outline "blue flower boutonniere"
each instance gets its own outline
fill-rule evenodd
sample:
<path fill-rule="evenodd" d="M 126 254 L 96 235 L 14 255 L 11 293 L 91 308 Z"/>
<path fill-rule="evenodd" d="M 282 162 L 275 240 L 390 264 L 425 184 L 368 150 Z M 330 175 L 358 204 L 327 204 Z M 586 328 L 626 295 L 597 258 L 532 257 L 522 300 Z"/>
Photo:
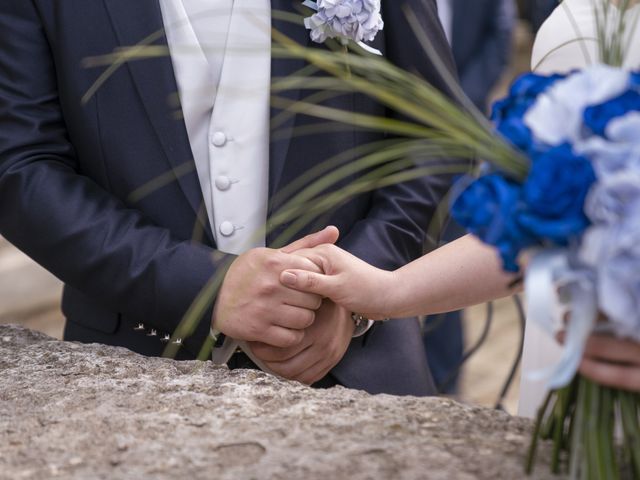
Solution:
<path fill-rule="evenodd" d="M 361 47 L 372 53 L 382 55 L 379 51 L 363 43 L 373 40 L 379 31 L 383 29 L 384 25 L 380 11 L 381 5 L 381 0 L 304 0 L 302 4 L 317 12 L 310 17 L 305 18 L 305 26 L 310 32 L 312 42 L 323 43 L 329 38 L 335 38 L 345 42 L 351 40 L 355 42 Z"/>

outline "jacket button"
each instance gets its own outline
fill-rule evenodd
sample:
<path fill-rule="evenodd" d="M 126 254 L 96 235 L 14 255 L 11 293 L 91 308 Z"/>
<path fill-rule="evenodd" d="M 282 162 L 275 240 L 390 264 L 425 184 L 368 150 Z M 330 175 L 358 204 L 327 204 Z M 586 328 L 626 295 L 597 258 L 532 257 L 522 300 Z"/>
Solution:
<path fill-rule="evenodd" d="M 223 236 L 228 237 L 232 235 L 235 231 L 235 227 L 232 222 L 227 221 L 225 221 L 221 223 L 219 227 L 219 231 Z"/>
<path fill-rule="evenodd" d="M 215 132 L 212 137 L 212 141 L 213 145 L 217 147 L 221 147 L 225 145 L 227 141 L 227 137 L 225 133 L 218 131 L 220 132 Z"/>
<path fill-rule="evenodd" d="M 221 191 L 225 191 L 229 189 L 231 185 L 231 181 L 229 177 L 225 176 L 217 176 L 215 180 L 215 185 L 217 189 Z"/>

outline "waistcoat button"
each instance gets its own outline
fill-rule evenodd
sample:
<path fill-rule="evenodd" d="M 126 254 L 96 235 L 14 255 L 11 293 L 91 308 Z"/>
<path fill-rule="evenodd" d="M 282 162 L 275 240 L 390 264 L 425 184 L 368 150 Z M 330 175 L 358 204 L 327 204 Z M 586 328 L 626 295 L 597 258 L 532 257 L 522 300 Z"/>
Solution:
<path fill-rule="evenodd" d="M 212 141 L 213 145 L 217 147 L 221 147 L 225 145 L 227 141 L 227 137 L 225 133 L 218 131 L 220 132 L 215 132 L 212 137 Z"/>
<path fill-rule="evenodd" d="M 220 232 L 223 236 L 227 237 L 232 236 L 235 231 L 235 227 L 232 223 L 228 221 L 225 221 L 220 224 L 219 229 Z"/>
<path fill-rule="evenodd" d="M 217 189 L 221 191 L 225 191 L 229 189 L 231 186 L 231 181 L 229 177 L 225 176 L 219 176 L 215 178 L 215 185 Z"/>

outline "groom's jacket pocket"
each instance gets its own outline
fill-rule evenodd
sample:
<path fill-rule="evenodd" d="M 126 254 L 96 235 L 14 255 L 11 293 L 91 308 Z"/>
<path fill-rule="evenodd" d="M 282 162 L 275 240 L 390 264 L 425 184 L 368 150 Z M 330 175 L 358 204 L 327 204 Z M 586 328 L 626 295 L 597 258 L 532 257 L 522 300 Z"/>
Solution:
<path fill-rule="evenodd" d="M 73 322 L 108 334 L 112 334 L 116 332 L 120 323 L 120 315 L 116 312 L 111 311 L 99 303 L 74 288 L 65 285 L 62 300 L 62 311 L 66 318 Z"/>

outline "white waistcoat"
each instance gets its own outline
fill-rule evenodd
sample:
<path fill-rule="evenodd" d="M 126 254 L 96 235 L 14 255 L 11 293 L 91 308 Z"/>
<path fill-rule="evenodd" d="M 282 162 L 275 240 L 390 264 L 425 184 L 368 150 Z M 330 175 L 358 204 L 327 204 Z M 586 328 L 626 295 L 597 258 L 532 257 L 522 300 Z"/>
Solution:
<path fill-rule="evenodd" d="M 269 130 L 271 63 L 271 11 L 270 0 L 160 0 L 166 33 L 181 101 L 182 109 L 208 216 L 219 250 L 239 255 L 248 249 L 265 245 L 264 230 L 267 212 L 269 165 Z"/>

